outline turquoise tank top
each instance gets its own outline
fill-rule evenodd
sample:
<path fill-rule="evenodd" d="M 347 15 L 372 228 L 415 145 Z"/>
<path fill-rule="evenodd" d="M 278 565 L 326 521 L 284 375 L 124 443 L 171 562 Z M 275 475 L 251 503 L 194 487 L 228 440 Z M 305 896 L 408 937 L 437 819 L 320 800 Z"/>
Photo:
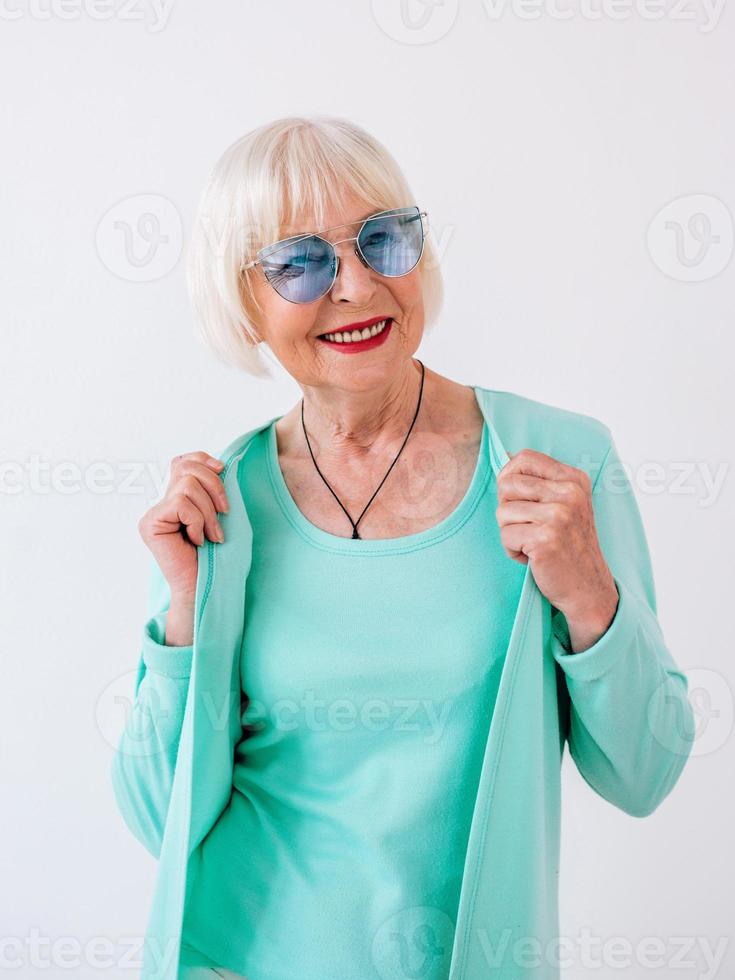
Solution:
<path fill-rule="evenodd" d="M 245 628 L 241 652 L 243 738 L 235 749 L 232 798 L 204 840 L 185 915 L 182 942 L 209 963 L 255 980 L 362 980 L 401 977 L 446 980 L 474 801 L 500 676 L 526 568 L 505 554 L 496 519 L 497 496 L 485 425 L 474 476 L 459 506 L 435 527 L 399 538 L 362 540 L 333 535 L 312 524 L 296 506 L 279 467 L 274 421 L 254 437 L 240 464 L 239 481 L 253 529 L 252 563 L 245 592 Z"/>

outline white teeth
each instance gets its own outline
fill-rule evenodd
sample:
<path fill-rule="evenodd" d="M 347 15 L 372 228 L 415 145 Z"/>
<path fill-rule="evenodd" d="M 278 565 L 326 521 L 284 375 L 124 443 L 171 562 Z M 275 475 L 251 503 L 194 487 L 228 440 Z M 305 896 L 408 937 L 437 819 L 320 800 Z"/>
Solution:
<path fill-rule="evenodd" d="M 349 343 L 366 339 L 374 336 L 383 331 L 388 321 L 385 320 L 375 324 L 371 327 L 367 327 L 360 331 L 356 329 L 349 332 L 337 332 L 323 335 L 327 340 L 338 343 Z"/>

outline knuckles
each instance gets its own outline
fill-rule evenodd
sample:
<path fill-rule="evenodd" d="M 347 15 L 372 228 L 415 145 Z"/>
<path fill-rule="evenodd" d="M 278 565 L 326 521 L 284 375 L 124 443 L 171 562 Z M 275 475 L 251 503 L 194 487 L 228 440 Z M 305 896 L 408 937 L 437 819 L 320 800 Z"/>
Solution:
<path fill-rule="evenodd" d="M 177 467 L 188 461 L 196 461 L 205 462 L 210 459 L 214 458 L 204 451 L 199 450 L 176 455 L 171 459 L 171 467 Z"/>

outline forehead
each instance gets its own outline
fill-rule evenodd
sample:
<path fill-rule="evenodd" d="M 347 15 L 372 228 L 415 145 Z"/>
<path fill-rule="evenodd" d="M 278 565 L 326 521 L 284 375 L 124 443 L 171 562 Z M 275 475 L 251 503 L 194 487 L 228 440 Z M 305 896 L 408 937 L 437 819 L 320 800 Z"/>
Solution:
<path fill-rule="evenodd" d="M 292 224 L 282 226 L 281 233 L 282 238 L 315 233 L 323 233 L 329 231 L 347 234 L 352 227 L 356 233 L 359 225 L 368 218 L 385 209 L 375 206 L 367 208 L 363 205 L 349 209 L 339 209 L 331 207 L 325 209 L 321 225 L 317 219 L 305 217 L 294 220 Z"/>

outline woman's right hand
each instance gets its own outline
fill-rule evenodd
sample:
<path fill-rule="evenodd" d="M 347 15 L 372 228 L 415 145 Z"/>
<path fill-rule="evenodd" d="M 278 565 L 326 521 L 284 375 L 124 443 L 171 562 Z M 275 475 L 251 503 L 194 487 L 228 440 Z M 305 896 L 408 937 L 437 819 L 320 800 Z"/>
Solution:
<path fill-rule="evenodd" d="M 139 533 L 154 556 L 171 590 L 171 607 L 194 605 L 197 575 L 197 558 L 196 547 L 205 544 L 205 537 L 219 543 L 225 539 L 216 513 L 228 511 L 228 504 L 220 474 L 224 465 L 222 461 L 202 451 L 197 451 L 177 456 L 171 462 L 169 483 L 163 498 L 143 515 L 138 524 Z"/>

